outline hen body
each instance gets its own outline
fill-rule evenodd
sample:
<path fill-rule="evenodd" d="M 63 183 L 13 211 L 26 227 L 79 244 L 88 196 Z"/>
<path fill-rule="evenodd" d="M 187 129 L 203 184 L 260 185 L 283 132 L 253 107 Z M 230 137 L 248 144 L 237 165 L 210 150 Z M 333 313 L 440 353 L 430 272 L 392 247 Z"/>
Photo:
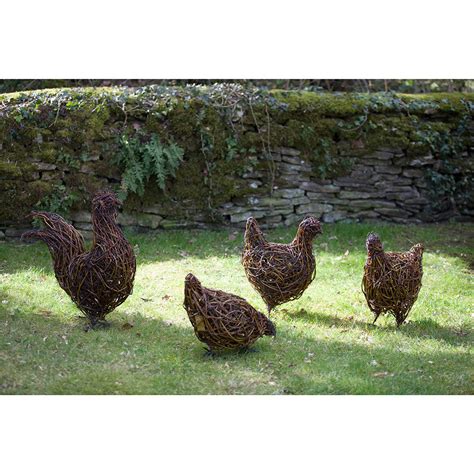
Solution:
<path fill-rule="evenodd" d="M 384 252 L 382 244 L 377 234 L 370 233 L 366 242 L 368 256 L 364 268 L 364 275 L 362 281 L 362 289 L 369 307 L 375 315 L 374 324 L 381 313 L 388 313 L 394 315 L 398 327 L 405 321 L 421 289 L 423 272 L 422 267 L 423 244 L 415 244 L 408 252 Z"/>
<path fill-rule="evenodd" d="M 208 345 L 211 350 L 245 348 L 249 346 L 262 336 L 276 336 L 276 331 L 274 325 L 265 315 L 255 309 L 241 297 L 219 290 L 215 290 L 203 287 L 199 280 L 193 274 L 187 274 L 185 281 L 185 289 L 184 306 L 198 339 Z"/>
<path fill-rule="evenodd" d="M 35 211 L 31 215 L 42 220 L 44 224 L 44 229 L 24 233 L 22 239 L 40 240 L 46 243 L 52 256 L 55 274 L 59 284 L 79 308 L 88 318 L 92 326 L 104 321 L 107 314 L 123 303 L 132 292 L 136 266 L 136 262 L 133 250 L 116 223 L 117 209 L 120 203 L 113 193 L 103 192 L 95 195 L 93 200 L 92 221 L 94 236 L 91 251 L 86 251 L 83 238 L 77 230 L 60 216 L 53 213 Z"/>
<path fill-rule="evenodd" d="M 266 303 L 269 313 L 276 306 L 300 297 L 316 276 L 316 264 L 312 248 L 312 241 L 316 235 L 322 233 L 320 222 L 313 217 L 307 217 L 300 224 L 295 239 L 289 244 L 271 243 L 266 240 L 255 219 L 248 218 L 244 239 L 245 244 L 242 256 L 242 262 L 248 279 Z"/>

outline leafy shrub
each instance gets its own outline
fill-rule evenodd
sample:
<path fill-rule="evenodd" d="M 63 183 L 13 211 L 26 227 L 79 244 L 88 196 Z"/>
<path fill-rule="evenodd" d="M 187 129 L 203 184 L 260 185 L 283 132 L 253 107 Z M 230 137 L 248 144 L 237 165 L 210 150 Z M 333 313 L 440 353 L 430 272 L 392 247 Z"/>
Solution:
<path fill-rule="evenodd" d="M 60 184 L 54 186 L 52 192 L 44 197 L 36 203 L 36 207 L 40 209 L 45 211 L 52 212 L 64 215 L 68 214 L 73 204 L 79 199 L 76 194 L 67 190 L 66 186 Z"/>

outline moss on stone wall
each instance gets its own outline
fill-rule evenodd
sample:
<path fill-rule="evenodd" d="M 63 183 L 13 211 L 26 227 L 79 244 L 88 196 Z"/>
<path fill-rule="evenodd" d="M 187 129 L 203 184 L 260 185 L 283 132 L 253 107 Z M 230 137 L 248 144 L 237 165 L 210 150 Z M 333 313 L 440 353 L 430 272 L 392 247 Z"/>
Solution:
<path fill-rule="evenodd" d="M 157 202 L 165 208 L 178 214 L 187 212 L 190 206 L 211 216 L 217 206 L 235 197 L 243 196 L 249 192 L 241 178 L 242 174 L 262 165 L 249 158 L 279 147 L 295 147 L 314 167 L 315 173 L 321 177 L 333 177 L 347 173 L 354 162 L 378 148 L 390 146 L 415 154 L 431 151 L 443 161 L 456 158 L 441 150 L 450 137 L 459 144 L 454 150 L 469 147 L 470 131 L 461 124 L 472 121 L 474 94 L 322 94 L 300 91 L 275 91 L 265 92 L 243 89 L 239 85 L 222 85 L 215 86 L 118 88 L 55 89 L 0 95 L 0 222 L 20 222 L 25 214 L 62 184 L 78 196 L 71 208 L 87 208 L 92 192 L 105 186 L 120 187 L 121 171 L 114 164 L 121 136 L 156 134 L 166 143 L 175 143 L 184 150 L 184 161 L 177 171 L 176 177 L 168 179 L 165 190 L 160 190 L 151 179 L 143 196 L 128 195 L 126 207 L 136 210 Z M 251 192 L 266 194 L 272 190 L 260 188 Z"/>

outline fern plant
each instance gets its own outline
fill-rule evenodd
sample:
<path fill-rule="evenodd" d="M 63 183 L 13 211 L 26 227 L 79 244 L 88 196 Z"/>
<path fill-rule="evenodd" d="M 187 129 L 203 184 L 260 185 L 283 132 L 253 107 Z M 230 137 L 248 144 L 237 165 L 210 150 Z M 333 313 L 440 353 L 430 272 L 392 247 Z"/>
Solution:
<path fill-rule="evenodd" d="M 143 197 L 146 183 L 154 176 L 160 189 L 165 190 L 166 179 L 170 176 L 175 177 L 178 168 L 183 159 L 184 150 L 174 143 L 168 144 L 163 144 L 157 134 L 152 134 L 148 141 L 143 141 L 144 136 L 140 135 L 131 138 L 126 135 L 120 136 L 119 148 L 119 152 L 114 162 L 123 169 L 121 184 L 121 198 L 124 200 L 130 191 Z"/>

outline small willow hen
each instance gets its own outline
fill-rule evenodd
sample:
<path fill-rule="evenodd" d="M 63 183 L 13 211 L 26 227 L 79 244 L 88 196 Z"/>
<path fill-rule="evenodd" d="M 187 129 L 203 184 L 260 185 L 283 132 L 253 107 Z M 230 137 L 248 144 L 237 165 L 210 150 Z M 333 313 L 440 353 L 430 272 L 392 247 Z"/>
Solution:
<path fill-rule="evenodd" d="M 59 284 L 83 313 L 88 317 L 91 327 L 105 324 L 105 316 L 125 301 L 132 291 L 136 267 L 136 262 L 133 250 L 116 223 L 117 211 L 121 203 L 112 192 L 98 192 L 92 200 L 92 222 L 94 237 L 91 251 L 86 251 L 83 238 L 77 230 L 60 216 L 53 213 L 37 211 L 32 212 L 31 216 L 43 220 L 44 229 L 24 233 L 21 239 L 40 240 L 48 245 L 53 261 L 55 274 Z"/>
<path fill-rule="evenodd" d="M 272 322 L 263 314 L 255 309 L 244 299 L 232 294 L 203 287 L 199 280 L 193 274 L 188 274 L 185 279 L 184 306 L 198 339 L 208 345 L 210 350 L 246 348 L 262 336 L 276 336 L 276 329 Z"/>
<path fill-rule="evenodd" d="M 295 239 L 289 244 L 270 243 L 265 238 L 255 219 L 250 217 L 247 221 L 244 239 L 245 245 L 241 260 L 248 279 L 266 303 L 269 313 L 276 306 L 300 297 L 316 276 L 316 264 L 313 252 L 312 243 L 315 236 L 322 233 L 320 221 L 313 217 L 306 217 L 300 224 Z"/>
<path fill-rule="evenodd" d="M 362 289 L 370 309 L 375 315 L 374 324 L 381 313 L 390 313 L 395 317 L 398 327 L 403 323 L 417 298 L 420 290 L 423 272 L 422 267 L 423 244 L 415 244 L 408 252 L 384 252 L 382 243 L 376 234 L 370 233 L 367 238 L 366 245 L 368 256 L 364 268 L 364 275 L 362 281 Z"/>

